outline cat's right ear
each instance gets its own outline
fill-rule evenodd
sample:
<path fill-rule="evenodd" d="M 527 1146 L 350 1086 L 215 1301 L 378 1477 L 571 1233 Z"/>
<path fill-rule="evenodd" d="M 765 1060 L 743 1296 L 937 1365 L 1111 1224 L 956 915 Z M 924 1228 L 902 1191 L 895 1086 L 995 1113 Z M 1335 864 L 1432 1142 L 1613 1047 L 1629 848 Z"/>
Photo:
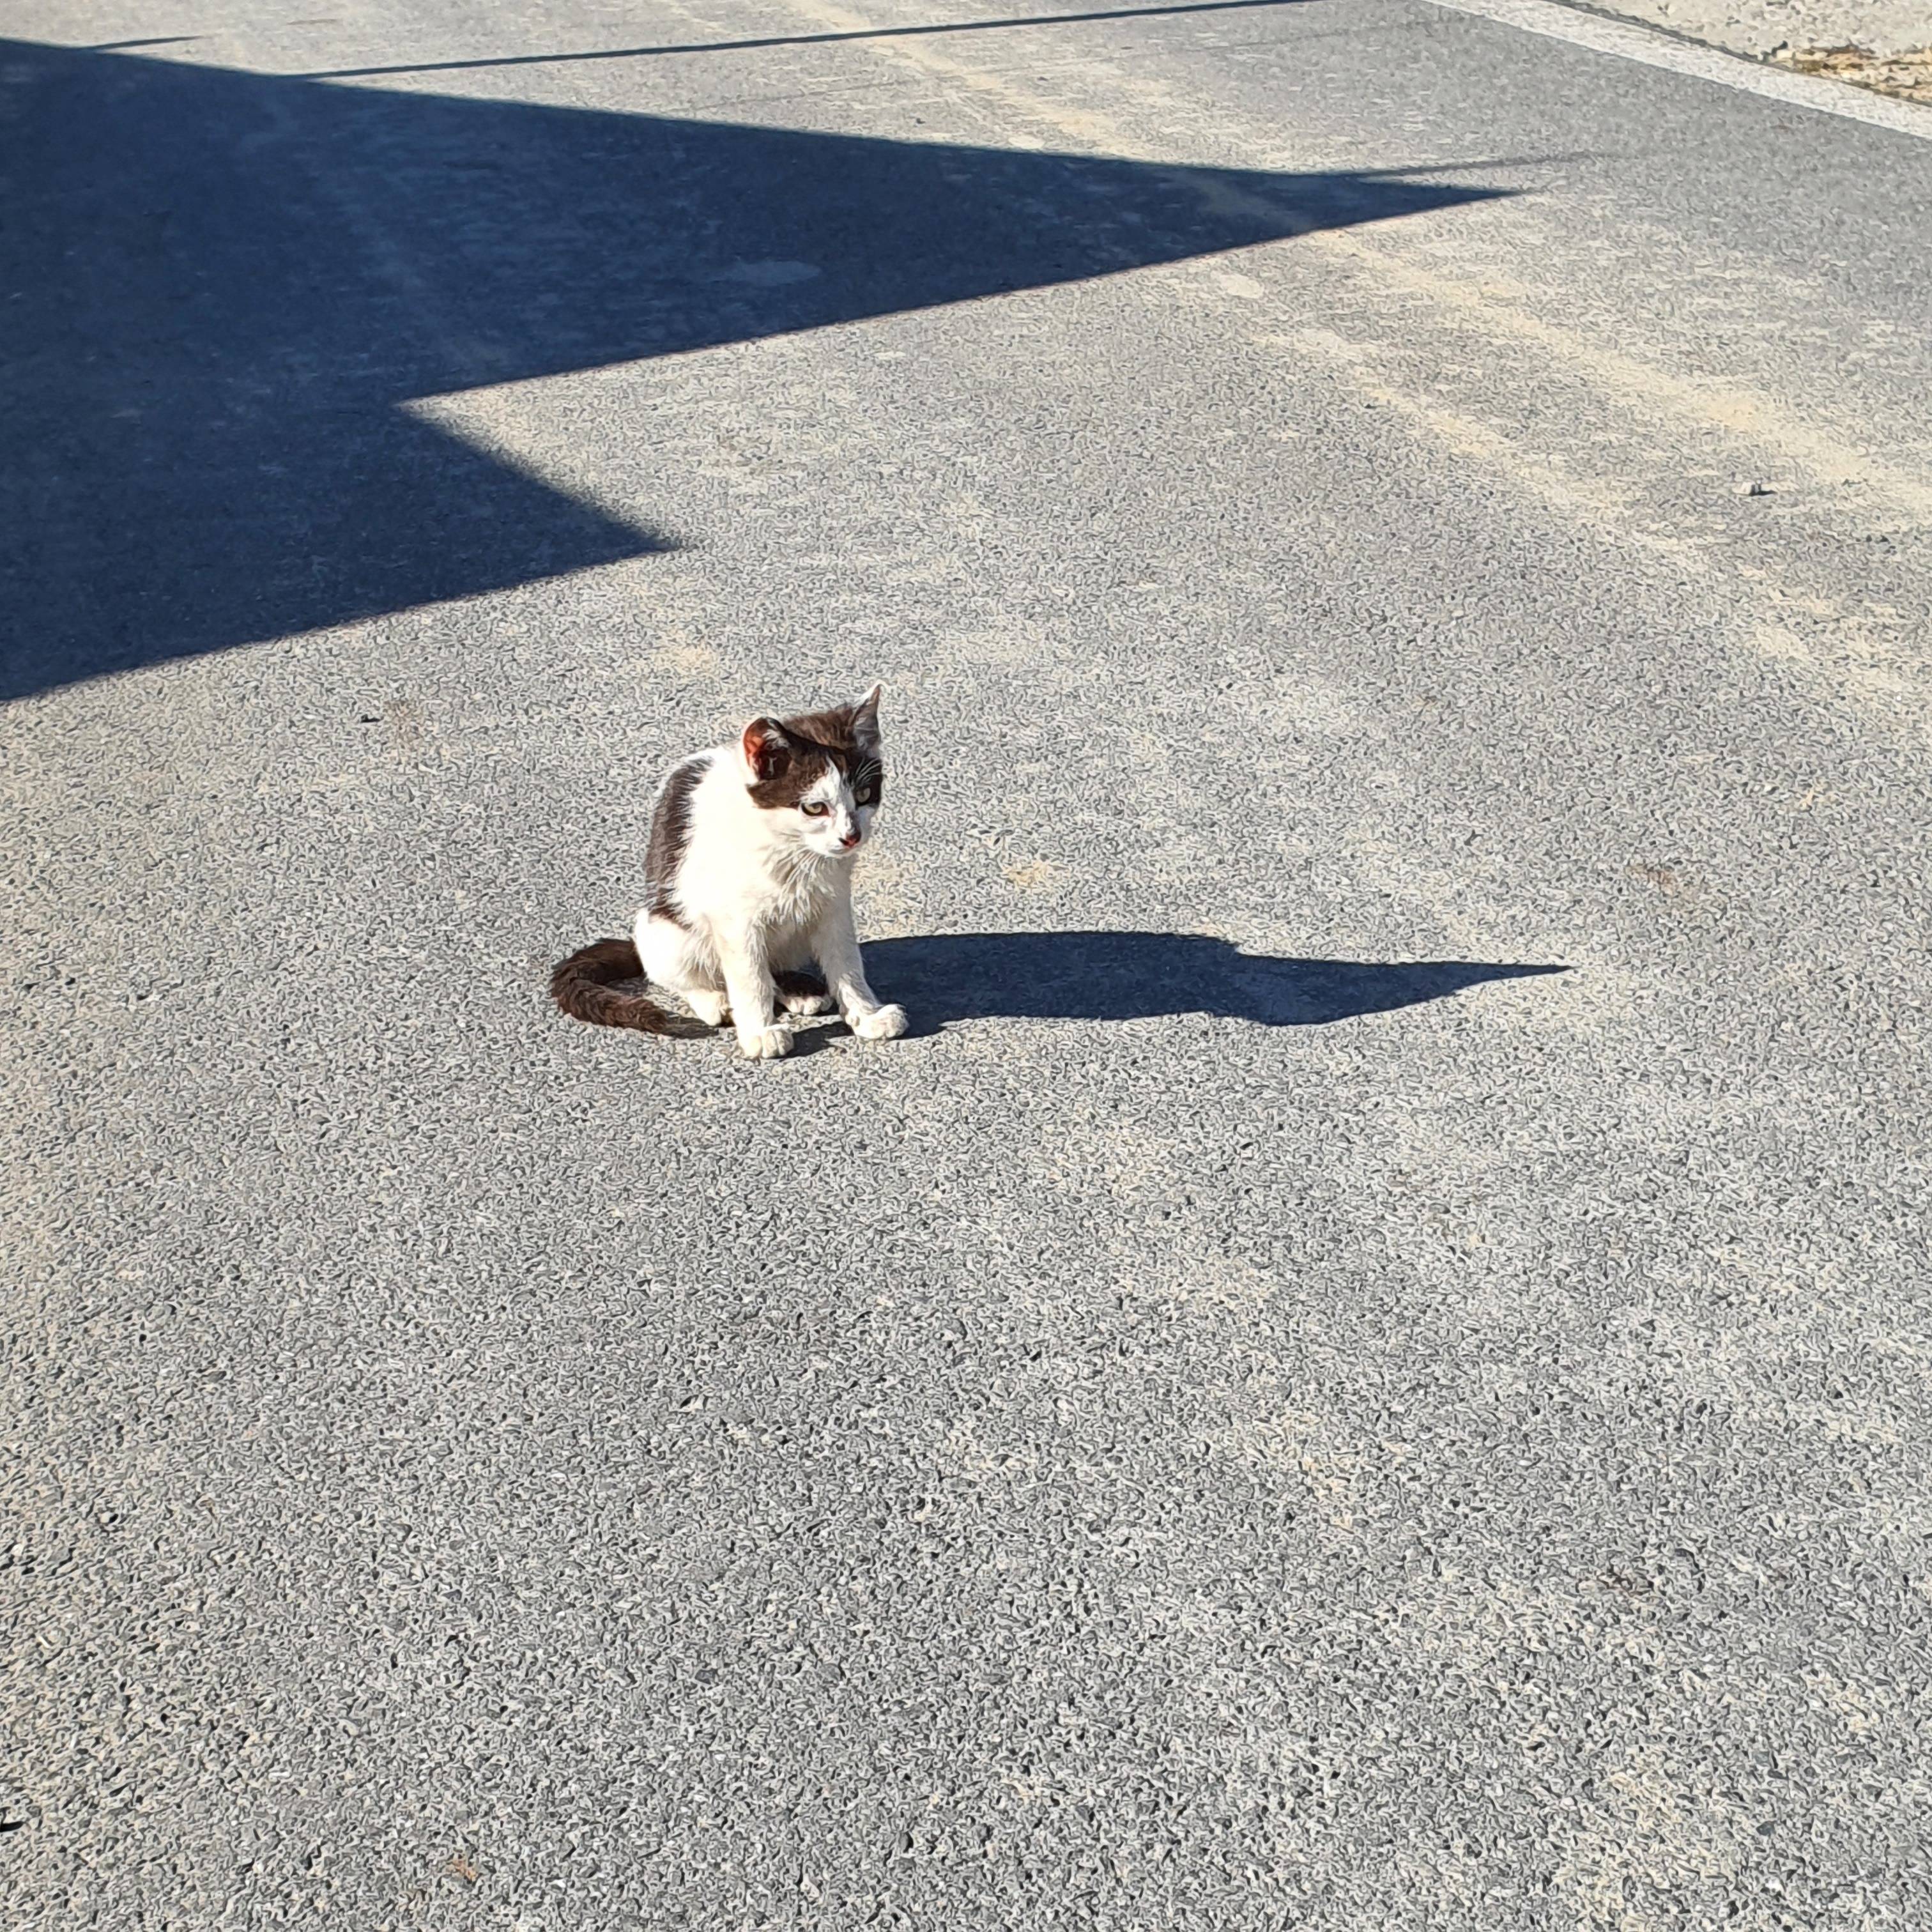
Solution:
<path fill-rule="evenodd" d="M 754 782 L 766 780 L 776 775 L 787 760 L 791 743 L 782 727 L 770 718 L 760 717 L 745 725 L 741 737 L 740 747 L 745 766 Z"/>

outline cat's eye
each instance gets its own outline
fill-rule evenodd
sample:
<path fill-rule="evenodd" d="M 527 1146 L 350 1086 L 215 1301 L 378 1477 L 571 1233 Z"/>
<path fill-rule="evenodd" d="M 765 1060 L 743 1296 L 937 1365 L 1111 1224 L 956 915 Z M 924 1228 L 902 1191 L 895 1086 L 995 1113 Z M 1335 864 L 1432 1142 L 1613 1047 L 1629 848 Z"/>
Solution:
<path fill-rule="evenodd" d="M 830 807 L 824 802 L 809 802 L 802 803 L 800 808 L 804 814 L 808 818 L 821 818 L 828 814 Z"/>

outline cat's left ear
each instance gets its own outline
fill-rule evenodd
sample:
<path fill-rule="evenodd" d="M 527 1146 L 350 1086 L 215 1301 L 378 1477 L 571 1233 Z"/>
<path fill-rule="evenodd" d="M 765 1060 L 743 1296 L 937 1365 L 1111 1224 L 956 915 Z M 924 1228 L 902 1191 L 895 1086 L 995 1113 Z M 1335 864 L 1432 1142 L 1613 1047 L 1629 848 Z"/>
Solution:
<path fill-rule="evenodd" d="M 850 728 L 854 740 L 876 750 L 880 741 L 878 706 L 883 686 L 876 682 L 868 692 L 850 707 Z"/>

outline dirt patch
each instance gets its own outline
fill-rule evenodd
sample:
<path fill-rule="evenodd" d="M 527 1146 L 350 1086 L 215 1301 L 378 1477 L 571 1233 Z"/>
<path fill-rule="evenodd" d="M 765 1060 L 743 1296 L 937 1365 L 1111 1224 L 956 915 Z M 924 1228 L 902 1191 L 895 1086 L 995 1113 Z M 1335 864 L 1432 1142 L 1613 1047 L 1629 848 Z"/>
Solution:
<path fill-rule="evenodd" d="M 1798 71 L 1837 80 L 1896 98 L 1932 104 L 1932 0 L 1592 0 L 1617 14 L 1666 28 L 1678 34 Z"/>
<path fill-rule="evenodd" d="M 1820 74 L 1898 98 L 1932 104 L 1932 45 L 1888 55 L 1880 54 L 1869 48 L 1848 44 L 1834 46 L 1778 47 L 1768 56 L 1772 62 L 1804 73 Z"/>

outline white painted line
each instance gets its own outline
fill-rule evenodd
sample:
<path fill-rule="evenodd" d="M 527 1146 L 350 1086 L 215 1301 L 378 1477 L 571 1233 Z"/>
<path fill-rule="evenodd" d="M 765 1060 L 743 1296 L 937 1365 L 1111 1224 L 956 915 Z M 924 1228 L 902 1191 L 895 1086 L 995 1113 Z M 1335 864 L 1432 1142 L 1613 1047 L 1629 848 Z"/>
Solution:
<path fill-rule="evenodd" d="M 1430 0 L 1431 4 L 1756 94 L 1788 105 L 1830 113 L 1922 139 L 1932 139 L 1932 106 L 1889 98 L 1846 84 L 1785 70 L 1684 40 L 1645 26 L 1550 0 Z"/>

